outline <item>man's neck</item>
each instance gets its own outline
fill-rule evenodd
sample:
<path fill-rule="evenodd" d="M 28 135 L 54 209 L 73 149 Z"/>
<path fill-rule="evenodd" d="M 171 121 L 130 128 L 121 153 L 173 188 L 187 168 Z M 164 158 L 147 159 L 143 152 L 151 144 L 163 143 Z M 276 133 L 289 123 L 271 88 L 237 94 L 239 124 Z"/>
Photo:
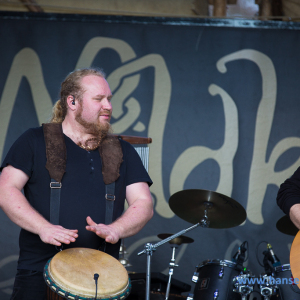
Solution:
<path fill-rule="evenodd" d="M 79 143 L 84 144 L 87 140 L 96 138 L 96 137 L 86 132 L 85 128 L 83 128 L 83 126 L 76 122 L 71 122 L 67 119 L 65 119 L 62 123 L 62 127 L 63 133 L 71 139 L 74 143 L 79 144 Z"/>

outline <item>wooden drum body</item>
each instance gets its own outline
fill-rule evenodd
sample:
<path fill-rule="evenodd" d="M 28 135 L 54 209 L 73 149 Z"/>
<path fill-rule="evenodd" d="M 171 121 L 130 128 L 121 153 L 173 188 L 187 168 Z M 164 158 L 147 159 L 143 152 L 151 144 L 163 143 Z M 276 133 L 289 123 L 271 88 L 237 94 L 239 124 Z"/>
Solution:
<path fill-rule="evenodd" d="M 131 287 L 127 271 L 118 260 L 103 252 L 96 250 L 84 248 L 71 248 L 58 253 L 51 259 L 47 263 L 44 269 L 44 278 L 46 283 L 53 292 L 49 293 L 48 300 L 60 299 L 58 295 L 62 298 L 76 300 L 84 300 L 95 299 L 96 289 L 94 274 L 99 274 L 97 286 L 97 299 L 124 299 L 129 295 Z"/>

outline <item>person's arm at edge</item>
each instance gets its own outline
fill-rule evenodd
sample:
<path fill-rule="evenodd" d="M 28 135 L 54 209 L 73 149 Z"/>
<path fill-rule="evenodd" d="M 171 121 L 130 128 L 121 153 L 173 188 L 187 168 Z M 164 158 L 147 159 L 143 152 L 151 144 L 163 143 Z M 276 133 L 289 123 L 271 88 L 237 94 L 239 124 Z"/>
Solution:
<path fill-rule="evenodd" d="M 298 229 L 300 229 L 300 204 L 294 204 L 290 209 L 289 216 L 291 220 Z"/>
<path fill-rule="evenodd" d="M 43 242 L 59 246 L 63 243 L 68 244 L 75 241 L 77 234 L 77 230 L 68 230 L 58 225 L 54 225 L 49 222 L 33 208 L 22 193 L 22 190 L 29 178 L 24 172 L 10 165 L 9 165 L 3 169 L 0 175 L 0 207 L 13 222 L 22 228 L 35 234 L 39 235 Z"/>
<path fill-rule="evenodd" d="M 290 219 L 299 230 L 300 226 L 300 168 L 298 168 L 291 177 L 287 179 L 281 184 L 276 197 L 277 204 L 282 210 Z"/>

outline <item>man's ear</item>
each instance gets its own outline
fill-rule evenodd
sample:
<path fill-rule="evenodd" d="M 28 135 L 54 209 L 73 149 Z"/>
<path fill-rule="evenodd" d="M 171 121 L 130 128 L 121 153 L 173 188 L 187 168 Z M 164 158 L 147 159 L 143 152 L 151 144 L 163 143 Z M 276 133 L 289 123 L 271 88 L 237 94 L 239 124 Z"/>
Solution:
<path fill-rule="evenodd" d="M 76 101 L 74 96 L 73 95 L 69 95 L 67 98 L 67 103 L 68 105 L 71 110 L 75 110 L 76 106 Z"/>

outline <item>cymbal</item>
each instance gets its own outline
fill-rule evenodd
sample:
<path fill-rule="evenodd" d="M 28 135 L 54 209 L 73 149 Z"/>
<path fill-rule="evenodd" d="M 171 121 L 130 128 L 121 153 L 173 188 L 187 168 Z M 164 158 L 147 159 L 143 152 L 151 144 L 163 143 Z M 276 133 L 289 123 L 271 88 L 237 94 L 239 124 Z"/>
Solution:
<path fill-rule="evenodd" d="M 231 228 L 239 225 L 245 221 L 247 215 L 245 209 L 236 201 L 229 197 L 216 192 L 205 190 L 189 189 L 191 190 L 186 190 L 180 191 L 172 195 L 169 200 L 169 205 L 172 211 L 180 218 L 193 224 L 197 224 L 204 218 L 206 213 L 209 224 L 208 228 Z"/>
<path fill-rule="evenodd" d="M 287 215 L 284 216 L 278 220 L 276 224 L 276 228 L 281 232 L 288 235 L 296 236 L 299 230 L 293 223 Z"/>
<path fill-rule="evenodd" d="M 193 239 L 182 235 L 180 236 L 175 238 L 169 241 L 170 244 L 175 244 L 180 245 L 184 243 L 193 243 L 194 241 Z M 165 234 L 159 234 L 157 235 L 161 240 L 162 238 L 162 240 L 167 238 L 173 235 L 174 234 L 163 233 Z"/>

